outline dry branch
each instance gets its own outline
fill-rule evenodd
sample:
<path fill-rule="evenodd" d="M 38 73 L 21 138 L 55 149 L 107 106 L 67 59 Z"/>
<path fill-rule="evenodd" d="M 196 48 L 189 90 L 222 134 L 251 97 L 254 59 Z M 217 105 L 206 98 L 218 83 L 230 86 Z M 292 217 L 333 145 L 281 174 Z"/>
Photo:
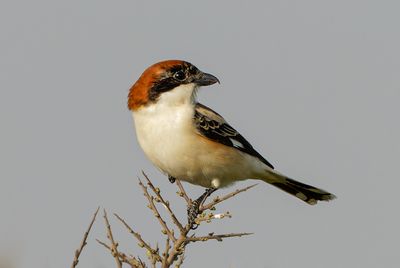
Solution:
<path fill-rule="evenodd" d="M 210 233 L 204 236 L 197 236 L 191 233 L 194 227 L 198 226 L 204 222 L 210 222 L 215 219 L 231 218 L 230 212 L 214 214 L 211 210 L 214 210 L 216 205 L 222 202 L 250 189 L 256 185 L 253 185 L 240 189 L 234 191 L 221 197 L 217 197 L 207 204 L 203 204 L 205 200 L 204 199 L 197 214 L 194 222 L 190 220 L 188 223 L 184 224 L 180 221 L 171 207 L 169 202 L 163 197 L 159 188 L 155 187 L 147 175 L 143 171 L 143 175 L 147 182 L 146 186 L 139 178 L 139 184 L 148 202 L 147 206 L 153 213 L 161 227 L 161 232 L 165 235 L 165 246 L 161 254 L 158 245 L 154 248 L 149 243 L 145 241 L 140 233 L 133 230 L 123 218 L 114 213 L 115 217 L 122 223 L 128 231 L 138 241 L 138 245 L 146 250 L 146 254 L 149 259 L 151 267 L 158 267 L 167 268 L 172 266 L 181 267 L 184 260 L 184 256 L 186 247 L 189 243 L 211 241 L 209 240 L 223 241 L 223 239 L 250 235 L 253 233 L 236 233 L 218 234 Z M 117 250 L 118 245 L 115 241 L 112 232 L 110 224 L 108 220 L 106 211 L 104 211 L 104 218 L 106 226 L 107 237 L 111 243 L 109 245 L 99 240 L 96 240 L 109 251 L 115 259 L 118 268 L 121 268 L 123 263 L 128 265 L 133 268 L 145 268 L 146 264 L 138 257 L 133 257 Z M 176 183 L 179 190 L 178 193 L 185 201 L 188 206 L 192 206 L 195 202 L 189 197 L 180 181 L 176 179 Z M 168 223 L 160 214 L 158 208 L 159 205 L 163 206 L 166 210 L 171 220 Z M 148 188 L 151 189 L 150 193 Z"/>
<path fill-rule="evenodd" d="M 237 195 L 238 194 L 248 190 L 254 187 L 259 184 L 254 184 L 244 188 L 238 189 L 233 192 L 229 193 L 222 197 L 221 198 L 217 196 L 213 201 L 206 205 L 201 206 L 200 208 L 200 212 L 213 208 L 216 205 L 220 203 Z"/>
<path fill-rule="evenodd" d="M 176 180 L 176 183 L 179 189 L 178 195 L 184 198 L 187 204 L 187 205 L 191 205 L 192 201 L 188 196 L 185 191 L 182 184 L 181 184 L 180 180 Z"/>
<path fill-rule="evenodd" d="M 254 234 L 252 233 L 232 233 L 228 234 L 217 234 L 219 235 L 210 234 L 206 236 L 196 237 L 193 236 L 193 237 L 188 238 L 188 242 L 193 242 L 200 241 L 204 242 L 210 240 L 216 240 L 220 242 L 222 242 L 224 238 L 239 237 L 250 235 Z"/>
<path fill-rule="evenodd" d="M 114 213 L 115 217 L 120 221 L 122 222 L 122 223 L 128 230 L 139 242 L 139 246 L 142 247 L 146 248 L 151 254 L 153 258 L 154 258 L 158 261 L 161 261 L 161 258 L 156 249 L 151 248 L 151 247 L 148 243 L 143 240 L 140 234 L 134 231 L 133 230 L 125 221 L 125 220 L 121 218 L 118 214 Z M 169 242 L 169 239 L 168 240 Z"/>
<path fill-rule="evenodd" d="M 141 187 L 143 191 L 146 198 L 148 199 L 149 207 L 154 213 L 154 215 L 158 220 L 163 229 L 162 228 L 162 232 L 167 234 L 170 240 L 174 242 L 176 241 L 176 239 L 174 235 L 171 231 L 170 229 L 163 218 L 161 216 L 154 202 L 154 197 L 149 194 L 147 188 L 142 182 L 139 178 L 139 184 Z"/>
<path fill-rule="evenodd" d="M 139 259 L 141 258 L 136 259 L 135 257 L 128 257 L 126 254 L 118 252 L 118 255 L 121 261 L 121 262 L 125 263 L 129 265 L 133 268 L 146 268 L 146 265 Z M 112 247 L 111 247 L 104 242 L 99 240 L 100 239 L 96 239 L 96 240 L 99 244 L 103 246 L 111 252 L 112 252 Z"/>
<path fill-rule="evenodd" d="M 71 268 L 75 268 L 79 262 L 79 258 L 81 253 L 82 253 L 84 247 L 86 246 L 87 242 L 86 242 L 91 229 L 98 213 L 99 209 L 99 207 L 98 207 L 94 214 L 90 223 L 85 233 L 84 234 L 83 238 L 79 247 L 75 252 L 74 257 L 74 259 L 72 263 Z"/>
<path fill-rule="evenodd" d="M 120 256 L 120 254 L 117 249 L 118 245 L 114 240 L 111 228 L 107 215 L 105 208 L 103 211 L 104 215 L 103 215 L 105 222 L 107 230 L 107 238 L 110 240 L 111 244 L 111 253 L 114 257 L 118 268 L 122 268 L 122 263 L 119 256 Z"/>
<path fill-rule="evenodd" d="M 183 231 L 183 227 L 181 223 L 180 223 L 175 215 L 171 210 L 169 202 L 164 200 L 160 193 L 160 191 L 159 189 L 154 187 L 147 175 L 143 172 L 143 174 L 147 181 L 149 186 L 157 197 L 157 199 L 156 200 L 162 203 L 166 209 L 171 218 L 173 222 L 178 228 L 181 232 Z"/>

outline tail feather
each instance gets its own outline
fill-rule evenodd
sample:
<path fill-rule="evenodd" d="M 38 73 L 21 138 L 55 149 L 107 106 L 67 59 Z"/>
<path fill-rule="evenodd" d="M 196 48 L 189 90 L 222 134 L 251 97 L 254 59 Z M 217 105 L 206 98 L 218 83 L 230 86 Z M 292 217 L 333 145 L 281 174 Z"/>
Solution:
<path fill-rule="evenodd" d="M 275 180 L 267 180 L 267 182 L 280 189 L 294 196 L 311 205 L 315 205 L 319 201 L 327 201 L 332 200 L 336 198 L 336 196 L 324 190 L 308 185 L 286 177 L 279 174 L 273 173 L 279 177 L 278 181 L 275 176 Z"/>

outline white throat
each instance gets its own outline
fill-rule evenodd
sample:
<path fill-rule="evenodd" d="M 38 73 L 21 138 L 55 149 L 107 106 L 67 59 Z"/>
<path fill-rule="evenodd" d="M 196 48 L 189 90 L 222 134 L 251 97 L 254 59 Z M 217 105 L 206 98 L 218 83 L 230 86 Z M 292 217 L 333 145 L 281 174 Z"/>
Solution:
<path fill-rule="evenodd" d="M 172 106 L 177 106 L 189 104 L 194 104 L 195 102 L 197 87 L 195 84 L 191 83 L 187 84 L 181 85 L 169 91 L 162 93 L 159 97 L 156 104 L 154 105 L 158 105 L 165 106 L 163 105 Z"/>
<path fill-rule="evenodd" d="M 159 168 L 163 171 L 172 174 L 178 162 L 175 160 L 185 156 L 184 152 L 191 147 L 192 141 L 192 137 L 196 136 L 195 134 L 193 122 L 196 86 L 193 84 L 188 84 L 179 86 L 170 91 L 162 93 L 157 100 L 157 101 L 132 112 L 135 123 L 137 136 L 138 141 L 148 158 Z"/>

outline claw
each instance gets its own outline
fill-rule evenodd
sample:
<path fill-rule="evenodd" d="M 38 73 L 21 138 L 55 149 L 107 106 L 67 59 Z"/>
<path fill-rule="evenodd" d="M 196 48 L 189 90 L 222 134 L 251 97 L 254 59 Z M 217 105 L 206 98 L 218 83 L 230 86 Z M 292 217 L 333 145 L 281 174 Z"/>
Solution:
<path fill-rule="evenodd" d="M 175 178 L 169 175 L 168 174 L 168 178 L 170 182 L 171 183 L 173 183 L 177 180 Z"/>
<path fill-rule="evenodd" d="M 195 224 L 195 221 L 200 212 L 200 208 L 208 197 L 215 191 L 216 191 L 216 188 L 208 188 L 200 197 L 193 201 L 192 200 L 192 204 L 188 206 L 187 212 L 188 216 L 188 223 L 191 229 L 193 230 L 197 229 L 198 225 L 199 224 Z"/>

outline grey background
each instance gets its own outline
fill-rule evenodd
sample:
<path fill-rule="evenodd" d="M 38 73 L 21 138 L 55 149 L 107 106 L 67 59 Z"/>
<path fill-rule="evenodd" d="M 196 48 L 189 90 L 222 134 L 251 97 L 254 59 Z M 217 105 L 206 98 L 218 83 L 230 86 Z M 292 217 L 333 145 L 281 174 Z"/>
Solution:
<path fill-rule="evenodd" d="M 185 267 L 309 267 L 398 267 L 399 241 L 399 137 L 400 5 L 398 1 L 189 1 L 20 1 L 2 0 L 0 4 L 0 257 L 1 267 L 68 267 L 95 208 L 99 205 L 122 216 L 149 241 L 162 241 L 158 225 L 144 205 L 144 199 L 137 185 L 137 178 L 143 168 L 176 206 L 180 217 L 185 218 L 185 207 L 175 196 L 176 189 L 145 158 L 136 141 L 131 116 L 126 107 L 126 96 L 130 87 L 146 67 L 157 61 L 175 58 L 184 59 L 220 78 L 222 84 L 202 89 L 199 94 L 200 101 L 216 109 L 256 147 L 279 170 L 293 177 L 334 192 L 338 197 L 336 201 L 311 207 L 265 184 L 219 207 L 218 211 L 230 210 L 234 218 L 205 226 L 196 233 L 241 231 L 256 232 L 252 237 L 191 245 L 188 249 Z M 105 239 L 103 219 L 98 217 L 78 267 L 114 267 L 114 260 L 93 238 Z M 114 233 L 122 248 L 145 258 L 135 242 L 113 218 Z M 202 190 L 199 186 L 186 186 L 191 195 L 197 196 Z M 249 181 L 234 186 L 249 185 Z"/>

